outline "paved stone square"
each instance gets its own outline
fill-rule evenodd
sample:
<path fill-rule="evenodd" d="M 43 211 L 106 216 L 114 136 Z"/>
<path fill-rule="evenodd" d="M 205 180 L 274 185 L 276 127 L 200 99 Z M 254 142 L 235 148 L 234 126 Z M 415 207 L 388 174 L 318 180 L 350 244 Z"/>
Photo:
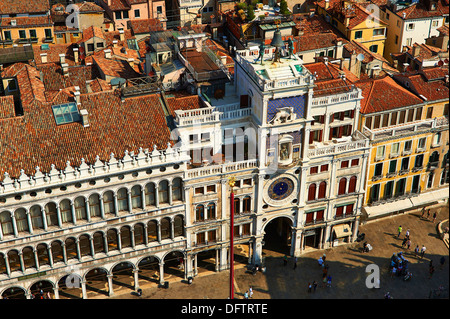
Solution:
<path fill-rule="evenodd" d="M 446 288 L 443 297 L 448 298 L 449 278 L 449 250 L 439 236 L 437 227 L 438 223 L 449 218 L 448 206 L 434 208 L 439 211 L 436 222 L 422 219 L 420 211 L 385 218 L 360 225 L 360 232 L 367 234 L 365 240 L 374 247 L 370 253 L 361 253 L 361 243 L 354 243 L 323 250 L 316 250 L 305 253 L 298 258 L 297 269 L 293 270 L 293 261 L 290 257 L 287 267 L 283 265 L 283 254 L 266 251 L 266 273 L 259 272 L 255 276 L 245 272 L 245 267 L 241 264 L 235 268 L 235 298 L 242 298 L 246 290 L 252 285 L 254 293 L 253 299 L 381 299 L 388 290 L 394 299 L 428 299 L 431 290 L 436 290 L 441 284 Z M 229 295 L 229 271 L 217 272 L 203 272 L 195 278 L 191 285 L 178 280 L 171 282 L 168 289 L 142 286 L 143 296 L 138 298 L 129 292 L 116 296 L 112 298 L 197 299 L 226 299 Z M 410 263 L 409 269 L 413 274 L 412 281 L 403 281 L 403 277 L 391 277 L 388 271 L 390 256 L 402 250 Z M 379 289 L 368 289 L 365 283 L 367 275 L 365 271 L 368 264 L 377 264 L 381 272 Z M 332 276 L 332 287 L 324 287 L 322 283 L 322 270 L 316 260 L 325 253 L 326 262 L 329 266 L 328 274 Z M 409 251 L 401 247 L 403 236 L 410 229 L 411 247 Z M 414 256 L 414 247 L 425 245 L 427 249 L 423 259 Z M 308 292 L 308 282 L 318 281 L 318 286 L 316 292 Z M 429 265 L 431 259 L 435 267 L 435 273 L 429 278 Z M 400 224 L 403 228 L 402 235 L 397 239 L 397 229 Z M 439 261 L 443 255 L 446 260 L 445 265 L 441 268 Z"/>

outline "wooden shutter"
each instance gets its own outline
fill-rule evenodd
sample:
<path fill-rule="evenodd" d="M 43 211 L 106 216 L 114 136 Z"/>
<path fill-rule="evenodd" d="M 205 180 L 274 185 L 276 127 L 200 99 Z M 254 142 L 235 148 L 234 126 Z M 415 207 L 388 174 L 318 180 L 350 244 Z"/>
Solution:
<path fill-rule="evenodd" d="M 357 177 L 355 176 L 353 176 L 350 178 L 349 185 L 348 193 L 354 193 L 356 191 L 356 187 Z"/>
<path fill-rule="evenodd" d="M 316 187 L 316 184 L 311 184 L 308 189 L 308 201 L 316 200 L 315 199 Z"/>

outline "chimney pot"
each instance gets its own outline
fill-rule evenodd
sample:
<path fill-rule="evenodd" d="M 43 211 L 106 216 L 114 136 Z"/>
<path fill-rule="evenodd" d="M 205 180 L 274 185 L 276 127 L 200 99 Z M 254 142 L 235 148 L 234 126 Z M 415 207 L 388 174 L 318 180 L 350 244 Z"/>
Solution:
<path fill-rule="evenodd" d="M 105 57 L 105 58 L 110 59 L 111 57 L 111 49 L 106 49 L 105 51 L 104 49 Z"/>
<path fill-rule="evenodd" d="M 89 115 L 87 110 L 85 109 L 81 109 L 80 112 L 81 117 L 82 121 L 83 127 L 88 127 L 90 126 L 89 121 Z"/>
<path fill-rule="evenodd" d="M 47 61 L 47 53 L 42 53 L 40 54 L 41 58 L 41 63 L 47 63 L 48 59 Z"/>
<path fill-rule="evenodd" d="M 60 62 L 62 64 L 66 63 L 65 62 L 65 54 L 59 54 Z"/>

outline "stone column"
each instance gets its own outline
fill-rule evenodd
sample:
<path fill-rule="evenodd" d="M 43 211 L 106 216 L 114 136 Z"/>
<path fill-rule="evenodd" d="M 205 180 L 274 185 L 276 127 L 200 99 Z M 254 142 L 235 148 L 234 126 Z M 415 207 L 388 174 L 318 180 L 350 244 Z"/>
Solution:
<path fill-rule="evenodd" d="M 104 250 L 106 255 L 108 255 L 109 251 L 108 244 L 107 236 L 105 236 L 107 235 L 103 236 L 104 244 Z"/>
<path fill-rule="evenodd" d="M 81 260 L 81 256 L 82 258 L 81 254 L 79 240 L 77 237 L 76 242 L 76 247 L 78 260 Z"/>
<path fill-rule="evenodd" d="M 139 288 L 139 269 L 137 268 L 135 269 L 133 269 L 134 279 L 134 289 L 136 292 Z"/>
<path fill-rule="evenodd" d="M 62 242 L 61 247 L 62 247 L 63 255 L 63 262 L 67 265 L 68 260 L 67 258 L 67 254 L 65 246 L 65 244 L 66 243 Z"/>
<path fill-rule="evenodd" d="M 174 237 L 174 221 L 172 218 L 170 221 L 170 232 L 171 230 L 170 236 L 173 241 Z"/>
<path fill-rule="evenodd" d="M 114 192 L 113 191 L 114 205 L 115 216 L 118 216 L 119 215 L 118 208 L 117 194 Z"/>
<path fill-rule="evenodd" d="M 157 220 L 157 237 L 158 237 L 157 239 L 160 244 L 161 241 L 161 225 L 160 220 Z"/>
<path fill-rule="evenodd" d="M 131 213 L 133 208 L 132 207 L 131 191 L 132 190 L 127 189 L 127 193 L 128 209 L 129 213 Z"/>
<path fill-rule="evenodd" d="M 299 194 L 299 198 L 298 203 L 299 201 L 299 206 L 305 206 L 306 204 L 306 183 L 307 177 L 308 167 L 302 167 L 301 170 L 301 175 L 299 184 L 300 186 Z M 302 216 L 300 216 L 300 212 L 298 212 L 297 220 L 300 221 Z"/>
<path fill-rule="evenodd" d="M 10 213 L 13 229 L 14 235 L 17 239 L 18 235 L 17 225 L 14 213 Z"/>
<path fill-rule="evenodd" d="M 292 239 L 293 251 L 293 255 L 296 256 L 300 256 L 302 252 L 301 246 L 302 240 L 302 233 L 303 235 L 302 229 L 293 229 L 293 235 L 292 233 L 293 241 Z"/>
<path fill-rule="evenodd" d="M 53 287 L 54 299 L 59 299 L 59 286 L 57 281 L 55 284 L 55 285 L 54 289 Z"/>
<path fill-rule="evenodd" d="M 145 210 L 146 205 L 145 192 L 145 186 L 141 186 L 141 196 L 142 210 Z"/>
<path fill-rule="evenodd" d="M 82 294 L 82 299 L 88 299 L 86 288 L 86 280 L 82 280 L 81 282 Z"/>
<path fill-rule="evenodd" d="M 159 268 L 160 276 L 160 283 L 161 285 L 164 284 L 164 261 L 160 261 L 159 266 L 160 270 Z"/>
<path fill-rule="evenodd" d="M 134 228 L 131 228 L 130 231 L 130 237 L 132 249 L 136 248 L 135 247 L 135 243 L 134 232 Z"/>
<path fill-rule="evenodd" d="M 105 219 L 104 205 L 103 196 L 100 196 L 99 194 L 99 202 L 100 208 L 101 218 L 104 219 Z"/>
<path fill-rule="evenodd" d="M 47 231 L 48 226 L 47 224 L 46 215 L 45 208 L 43 209 L 41 209 L 41 211 L 43 223 L 44 230 Z"/>
<path fill-rule="evenodd" d="M 89 239 L 91 251 L 91 255 L 94 259 L 95 253 L 95 249 L 93 239 L 92 235 L 91 237 L 90 235 Z"/>
<path fill-rule="evenodd" d="M 28 225 L 30 234 L 33 234 L 33 228 L 32 224 L 31 215 L 29 209 L 30 208 L 26 208 L 26 212 Z M 0 232 L 1 234 L 1 230 L 0 228 Z M 0 238 L 1 240 L 1 236 Z"/>
<path fill-rule="evenodd" d="M 168 185 L 168 196 L 169 204 L 172 205 L 173 198 L 172 197 L 172 182 L 169 182 Z"/>
<path fill-rule="evenodd" d="M 89 223 L 91 221 L 90 210 L 89 204 L 89 200 L 85 198 L 85 202 L 86 218 Z"/>
<path fill-rule="evenodd" d="M 159 207 L 159 185 L 157 184 L 155 184 L 155 205 L 158 209 Z"/>
<path fill-rule="evenodd" d="M 33 253 L 35 261 L 36 269 L 38 272 L 40 267 L 40 266 L 38 258 L 37 249 L 35 248 L 33 248 Z"/>
<path fill-rule="evenodd" d="M 198 270 L 197 268 L 198 264 L 198 260 L 197 255 L 199 254 L 195 254 L 194 256 L 193 254 L 194 261 L 193 259 L 194 265 L 194 276 L 197 276 L 198 274 Z"/>
<path fill-rule="evenodd" d="M 108 282 L 108 293 L 109 297 L 113 296 L 114 295 L 113 284 L 113 276 L 112 274 L 108 274 L 107 276 Z"/>
<path fill-rule="evenodd" d="M 56 205 L 57 216 L 58 224 L 59 228 L 62 228 L 63 227 L 62 222 L 60 210 L 59 204 Z"/>
<path fill-rule="evenodd" d="M 18 253 L 20 262 L 21 270 L 24 274 L 25 271 L 25 267 L 24 264 L 23 255 L 22 251 L 18 251 L 20 252 Z"/>
<path fill-rule="evenodd" d="M 73 223 L 75 226 L 77 221 L 76 217 L 74 204 L 71 200 L 70 202 L 71 207 L 71 211 Z"/>
<path fill-rule="evenodd" d="M 53 259 L 51 246 L 49 245 L 47 249 L 47 250 L 49 261 L 50 268 L 51 266 L 53 269 Z"/>
<path fill-rule="evenodd" d="M 121 233 L 119 229 L 117 232 L 118 249 L 120 253 L 122 249 L 121 238 Z"/>
<path fill-rule="evenodd" d="M 144 225 L 144 243 L 147 247 L 148 243 L 148 225 L 146 222 Z"/>

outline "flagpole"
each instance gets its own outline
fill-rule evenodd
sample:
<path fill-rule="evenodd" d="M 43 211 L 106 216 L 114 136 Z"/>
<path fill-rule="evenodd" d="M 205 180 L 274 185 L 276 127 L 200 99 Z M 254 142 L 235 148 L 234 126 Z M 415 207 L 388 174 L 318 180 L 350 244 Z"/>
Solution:
<path fill-rule="evenodd" d="M 230 299 L 234 299 L 234 193 L 233 188 L 235 184 L 235 179 L 236 178 L 232 177 L 229 180 L 229 184 L 231 188 L 230 201 L 230 256 Z"/>

